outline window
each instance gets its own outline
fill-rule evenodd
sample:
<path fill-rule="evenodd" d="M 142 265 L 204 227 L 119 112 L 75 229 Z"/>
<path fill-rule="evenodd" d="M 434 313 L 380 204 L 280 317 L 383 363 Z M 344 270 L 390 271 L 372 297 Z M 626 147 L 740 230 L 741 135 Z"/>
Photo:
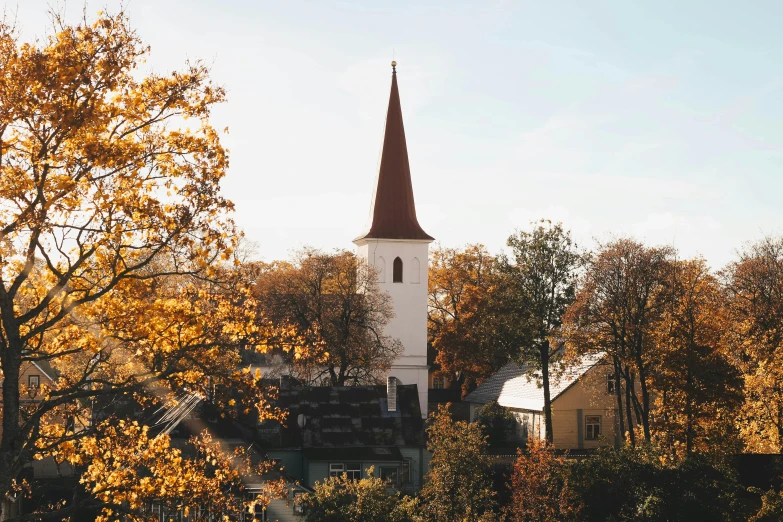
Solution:
<path fill-rule="evenodd" d="M 402 468 L 401 479 L 403 485 L 412 483 L 413 469 L 413 460 L 410 458 L 405 458 L 402 463 Z"/>
<path fill-rule="evenodd" d="M 530 418 L 533 416 L 523 412 L 518 419 L 518 432 L 519 438 L 523 441 L 527 441 L 529 435 L 530 423 Z"/>
<path fill-rule="evenodd" d="M 384 257 L 378 257 L 376 263 L 376 267 L 378 275 L 378 282 L 385 283 L 385 266 L 386 268 Z"/>
<path fill-rule="evenodd" d="M 607 377 L 607 393 L 610 394 L 614 394 L 615 392 L 615 378 L 614 374 L 608 374 Z"/>
<path fill-rule="evenodd" d="M 585 417 L 585 440 L 597 440 L 600 435 L 601 416 L 589 415 Z"/>
<path fill-rule="evenodd" d="M 40 384 L 40 376 L 38 375 L 29 375 L 28 378 L 28 386 L 31 388 L 38 388 Z"/>
<path fill-rule="evenodd" d="M 345 465 L 342 463 L 330 463 L 329 468 L 329 476 L 332 477 L 338 476 L 342 474 L 345 470 Z"/>
<path fill-rule="evenodd" d="M 396 257 L 393 262 L 393 283 L 403 283 L 403 265 L 402 260 L 398 257 Z"/>
<path fill-rule="evenodd" d="M 346 471 L 347 475 L 350 480 L 361 480 L 361 463 L 346 463 Z"/>
<path fill-rule="evenodd" d="M 398 478 L 399 472 L 397 467 L 380 467 L 380 478 L 388 484 L 395 487 L 398 483 Z"/>
<path fill-rule="evenodd" d="M 414 258 L 411 263 L 410 276 L 410 282 L 414 284 L 420 283 L 420 263 L 418 259 Z"/>
<path fill-rule="evenodd" d="M 445 382 L 444 377 L 440 376 L 438 377 L 433 377 L 432 381 L 433 385 L 433 389 L 444 389 L 445 386 Z"/>

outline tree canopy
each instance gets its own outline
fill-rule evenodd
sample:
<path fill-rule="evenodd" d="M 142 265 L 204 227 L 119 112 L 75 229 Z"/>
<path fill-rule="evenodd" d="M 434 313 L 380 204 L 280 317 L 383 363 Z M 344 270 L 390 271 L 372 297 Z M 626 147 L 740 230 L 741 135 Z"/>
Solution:
<path fill-rule="evenodd" d="M 0 498 L 20 486 L 19 474 L 32 460 L 49 456 L 90 467 L 77 466 L 104 516 L 124 511 L 132 494 L 136 503 L 161 493 L 129 460 L 143 458 L 134 449 L 146 445 L 146 431 L 140 426 L 106 417 L 90 407 L 112 397 L 132 397 L 143 404 L 171 401 L 183 389 L 207 398 L 211 385 L 246 390 L 244 409 L 256 407 L 260 416 L 273 415 L 255 376 L 238 370 L 239 345 L 264 349 L 265 332 L 258 328 L 247 279 L 234 265 L 234 251 L 239 236 L 229 214 L 234 206 L 219 193 L 228 163 L 227 153 L 209 119 L 212 108 L 225 100 L 225 90 L 211 80 L 206 66 L 200 62 L 187 63 L 182 70 L 166 74 L 144 73 L 137 68 L 149 51 L 132 29 L 124 14 L 99 14 L 94 21 L 69 25 L 55 14 L 49 36 L 33 43 L 21 42 L 11 26 L 0 22 L 0 331 L 0 366 L 3 378 L 0 453 Z M 151 446 L 183 465 L 182 472 L 165 478 L 172 491 L 196 491 L 198 481 L 216 480 L 226 487 L 238 477 L 182 458 L 161 447 L 168 440 L 164 436 Z M 53 384 L 40 390 L 35 401 L 20 401 L 26 384 L 19 381 L 23 363 L 49 364 L 56 376 Z M 95 472 L 101 460 L 89 461 L 109 433 L 115 441 L 122 440 L 124 452 L 106 450 L 113 460 L 102 473 Z M 205 500 L 200 496 L 182 495 L 181 506 Z M 214 481 L 211 488 L 213 496 L 222 494 Z"/>
<path fill-rule="evenodd" d="M 349 384 L 372 384 L 383 380 L 384 373 L 402 350 L 401 342 L 384 334 L 384 328 L 394 313 L 388 294 L 380 290 L 375 272 L 352 253 L 345 251 L 325 252 L 309 247 L 297 252 L 292 261 L 258 265 L 254 288 L 263 317 L 281 324 L 290 325 L 298 335 L 300 350 L 292 352 L 286 359 L 296 377 L 309 384 L 341 386 Z"/>

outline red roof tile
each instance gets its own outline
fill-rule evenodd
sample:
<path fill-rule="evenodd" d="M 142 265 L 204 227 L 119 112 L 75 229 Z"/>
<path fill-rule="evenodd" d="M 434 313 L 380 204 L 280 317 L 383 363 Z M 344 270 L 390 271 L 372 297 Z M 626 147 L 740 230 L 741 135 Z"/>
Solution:
<path fill-rule="evenodd" d="M 355 239 L 397 239 L 434 240 L 421 227 L 417 221 L 400 100 L 395 69 L 393 73 L 381 162 L 378 177 L 378 182 L 372 208 L 372 222 L 368 232 Z"/>

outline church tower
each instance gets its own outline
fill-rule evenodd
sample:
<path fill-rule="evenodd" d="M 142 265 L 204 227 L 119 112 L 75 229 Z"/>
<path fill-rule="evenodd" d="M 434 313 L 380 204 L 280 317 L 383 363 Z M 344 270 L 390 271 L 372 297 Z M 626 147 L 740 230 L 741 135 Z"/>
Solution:
<path fill-rule="evenodd" d="M 392 62 L 393 71 L 382 153 L 377 185 L 373 200 L 369 230 L 354 240 L 358 256 L 378 271 L 380 289 L 391 295 L 395 316 L 386 327 L 385 334 L 398 339 L 403 344 L 403 351 L 394 363 L 388 377 L 395 377 L 403 384 L 417 384 L 422 415 L 427 416 L 428 382 L 427 349 L 428 247 L 434 239 L 422 230 L 417 220 L 396 73 L 396 62 Z"/>

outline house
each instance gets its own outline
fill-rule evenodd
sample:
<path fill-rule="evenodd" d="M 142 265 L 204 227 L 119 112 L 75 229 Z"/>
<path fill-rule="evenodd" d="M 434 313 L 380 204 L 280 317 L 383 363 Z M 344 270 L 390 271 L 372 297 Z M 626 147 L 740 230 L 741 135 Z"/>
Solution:
<path fill-rule="evenodd" d="M 619 446 L 623 436 L 619 431 L 619 422 L 616 397 L 614 390 L 614 370 L 611 364 L 603 354 L 586 356 L 560 374 L 553 374 L 550 379 L 550 393 L 552 408 L 553 441 L 555 448 L 566 450 L 592 449 L 604 445 Z M 482 405 L 495 401 L 512 412 L 515 419 L 515 430 L 514 437 L 518 443 L 524 444 L 530 436 L 545 438 L 546 428 L 544 417 L 544 395 L 539 376 L 534 373 L 530 367 L 509 363 L 479 386 L 464 399 L 470 404 L 471 420 L 476 420 L 476 412 Z"/>
<path fill-rule="evenodd" d="M 20 387 L 20 406 L 25 408 L 40 402 L 43 396 L 43 388 L 53 388 L 57 374 L 48 361 L 24 361 L 21 366 L 19 379 Z M 39 478 L 47 478 L 71 473 L 68 465 L 58 466 L 52 457 L 41 460 L 36 460 L 30 465 L 32 476 Z M 21 507 L 18 496 L 0 499 L 0 519 L 17 515 Z M 4 379 L 0 371 L 0 387 Z M 2 411 L 2 399 L 0 395 L 0 414 Z M 0 422 L 0 436 L 2 436 L 2 426 Z"/>
<path fill-rule="evenodd" d="M 420 488 L 429 463 L 429 455 L 425 448 L 424 424 L 419 407 L 419 393 L 416 385 L 401 385 L 392 377 L 386 386 L 315 387 L 285 386 L 281 388 L 275 405 L 288 412 L 285 422 L 265 421 L 256 428 L 256 445 L 265 451 L 268 457 L 279 462 L 287 475 L 308 487 L 331 476 L 347 473 L 349 477 L 359 479 L 365 475 L 365 470 L 372 466 L 378 476 L 388 481 L 390 487 L 405 490 L 416 490 Z"/>

